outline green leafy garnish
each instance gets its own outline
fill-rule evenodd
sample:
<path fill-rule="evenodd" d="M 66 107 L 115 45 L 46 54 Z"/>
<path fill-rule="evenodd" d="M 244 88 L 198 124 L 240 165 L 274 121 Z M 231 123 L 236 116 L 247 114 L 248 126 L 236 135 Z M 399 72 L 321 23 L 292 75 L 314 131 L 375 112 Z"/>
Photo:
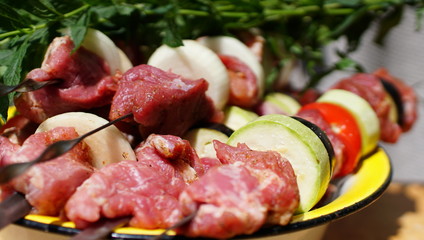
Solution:
<path fill-rule="evenodd" d="M 145 62 L 153 50 L 164 43 L 172 47 L 180 46 L 183 39 L 192 39 L 206 35 L 232 35 L 254 27 L 261 31 L 277 64 L 267 77 L 268 90 L 271 90 L 279 69 L 292 59 L 301 59 L 311 79 L 308 87 L 314 86 L 327 74 L 336 69 L 354 65 L 346 56 L 341 62 L 330 68 L 324 68 L 321 48 L 330 42 L 342 36 L 347 38 L 350 47 L 346 55 L 357 48 L 362 35 L 373 20 L 382 19 L 377 41 L 382 42 L 388 31 L 398 23 L 405 5 L 415 7 L 417 14 L 417 27 L 420 27 L 424 6 L 422 0 L 302 0 L 298 1 L 286 0 L 148 0 L 141 1 L 128 0 L 3 0 L 0 4 L 0 83 L 13 85 L 23 80 L 28 72 L 40 66 L 45 50 L 54 37 L 60 36 L 63 29 L 69 29 L 77 50 L 84 38 L 88 28 L 94 28 L 103 32 L 121 45 L 134 46 L 139 50 L 139 63 Z M 7 116 L 7 109 L 13 98 L 13 93 L 8 96 L 0 97 L 0 117 L 4 120 Z"/>

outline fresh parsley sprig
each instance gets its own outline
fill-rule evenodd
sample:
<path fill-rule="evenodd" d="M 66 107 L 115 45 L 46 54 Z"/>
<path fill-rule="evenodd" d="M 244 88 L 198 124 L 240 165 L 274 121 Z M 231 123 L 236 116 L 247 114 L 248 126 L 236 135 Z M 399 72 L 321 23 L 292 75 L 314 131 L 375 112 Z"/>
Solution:
<path fill-rule="evenodd" d="M 277 63 L 268 78 L 269 86 L 273 86 L 277 70 L 291 59 L 299 59 L 303 61 L 311 78 L 309 87 L 313 87 L 328 72 L 341 66 L 352 66 L 352 64 L 340 64 L 329 69 L 323 69 L 321 48 L 326 44 L 342 36 L 347 37 L 350 47 L 349 51 L 354 51 L 359 44 L 362 34 L 374 20 L 381 19 L 382 26 L 377 40 L 382 41 L 389 30 L 399 22 L 404 6 L 411 6 L 417 9 L 417 27 L 421 21 L 424 5 L 422 0 L 302 0 L 298 1 L 290 0 L 144 0 L 140 1 L 132 0 L 3 0 L 0 4 L 0 83 L 14 85 L 23 80 L 29 71 L 40 66 L 45 50 L 54 37 L 59 36 L 61 29 L 69 28 L 77 49 L 83 40 L 88 27 L 95 28 L 104 32 L 121 46 L 132 47 L 142 52 L 137 53 L 137 63 L 145 62 L 152 51 L 163 43 L 173 47 L 180 46 L 183 39 L 193 39 L 203 35 L 233 34 L 238 31 L 254 28 L 260 29 L 267 42 Z M 11 93 L 9 97 L 0 97 L 0 119 L 6 120 L 7 109 L 14 97 Z M 349 62 L 348 57 L 344 57 L 344 63 Z"/>

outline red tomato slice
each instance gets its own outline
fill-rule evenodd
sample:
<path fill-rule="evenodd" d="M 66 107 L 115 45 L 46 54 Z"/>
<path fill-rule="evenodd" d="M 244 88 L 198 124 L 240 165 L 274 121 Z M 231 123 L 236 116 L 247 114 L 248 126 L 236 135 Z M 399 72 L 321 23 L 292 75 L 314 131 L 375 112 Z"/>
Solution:
<path fill-rule="evenodd" d="M 343 165 L 338 173 L 335 177 L 340 177 L 348 174 L 354 171 L 359 161 L 361 154 L 361 137 L 359 128 L 354 118 L 348 111 L 341 107 L 334 104 L 328 103 L 315 102 L 305 105 L 301 109 L 315 109 L 320 111 L 324 118 L 331 126 L 333 131 L 338 135 L 345 145 L 343 153 L 344 160 L 343 161 Z"/>

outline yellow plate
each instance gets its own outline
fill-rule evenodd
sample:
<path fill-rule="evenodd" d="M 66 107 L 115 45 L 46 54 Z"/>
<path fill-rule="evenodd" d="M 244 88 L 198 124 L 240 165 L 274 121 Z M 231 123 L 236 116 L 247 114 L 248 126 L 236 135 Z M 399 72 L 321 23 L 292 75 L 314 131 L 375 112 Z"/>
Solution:
<path fill-rule="evenodd" d="M 278 235 L 310 228 L 344 217 L 357 211 L 367 206 L 376 200 L 383 193 L 390 183 L 392 175 L 392 171 L 390 159 L 384 150 L 380 147 L 372 154 L 361 161 L 361 165 L 355 173 L 340 179 L 340 192 L 333 197 L 331 201 L 315 208 L 306 213 L 294 216 L 292 222 L 285 226 L 274 226 L 264 227 L 249 237 L 256 238 Z M 29 215 L 20 220 L 16 223 L 23 226 L 48 232 L 52 232 L 67 235 L 72 235 L 80 232 L 74 226 L 73 222 L 61 222 L 58 218 L 36 215 Z M 111 235 L 111 238 L 122 239 L 145 239 L 151 236 L 160 234 L 162 230 L 149 230 L 127 227 L 117 228 Z M 169 235 L 176 235 L 170 231 Z M 247 236 L 238 236 L 242 238 Z"/>

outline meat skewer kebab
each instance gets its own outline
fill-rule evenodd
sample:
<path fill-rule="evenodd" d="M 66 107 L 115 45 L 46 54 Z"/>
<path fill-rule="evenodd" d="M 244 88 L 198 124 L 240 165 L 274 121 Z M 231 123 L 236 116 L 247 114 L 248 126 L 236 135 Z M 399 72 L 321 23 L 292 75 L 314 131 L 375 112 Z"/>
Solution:
<path fill-rule="evenodd" d="M 35 164 L 46 161 L 54 159 L 62 155 L 70 150 L 75 146 L 86 138 L 128 117 L 132 116 L 132 113 L 129 113 L 105 124 L 106 125 L 101 126 L 73 139 L 58 141 L 50 145 L 37 157 L 33 160 L 25 162 L 15 163 L 9 164 L 0 168 L 0 185 L 8 182 L 14 178 L 19 176 L 27 171 L 31 167 Z"/>
<path fill-rule="evenodd" d="M 116 90 L 117 84 L 121 73 L 132 67 L 128 61 L 126 58 L 108 37 L 102 33 L 93 29 L 89 29 L 87 35 L 79 48 L 75 50 L 75 46 L 73 40 L 68 36 L 56 37 L 50 44 L 40 68 L 34 69 L 28 73 L 26 77 L 40 83 L 47 82 L 57 79 L 61 79 L 60 83 L 52 85 L 47 85 L 35 91 L 27 92 L 22 94 L 15 99 L 14 103 L 19 112 L 26 117 L 39 124 L 46 119 L 55 115 L 66 112 L 86 110 L 108 106 Z"/>
<path fill-rule="evenodd" d="M 172 78 L 173 80 L 166 84 L 167 88 L 162 86 L 159 93 L 170 91 L 174 94 L 174 101 L 165 105 L 158 105 L 163 109 L 162 113 L 167 110 L 169 112 L 175 110 L 175 102 L 182 104 L 181 108 L 188 109 L 192 114 L 196 113 L 197 118 L 190 119 L 184 128 L 188 128 L 192 124 L 198 120 L 199 116 L 201 120 L 211 114 L 214 109 L 211 103 L 208 108 L 204 108 L 204 114 L 199 114 L 199 104 L 208 103 L 208 99 L 204 94 L 208 85 L 203 80 L 195 81 L 183 82 L 187 80 L 185 80 L 176 75 L 171 74 L 167 74 L 161 70 L 157 70 L 153 69 L 154 74 L 149 76 L 154 76 L 158 75 L 160 79 Z M 133 115 L 133 112 L 130 112 L 122 116 L 107 124 L 102 127 L 104 128 L 115 123 L 116 122 Z M 101 130 L 102 128 L 99 128 L 98 130 L 94 130 L 88 133 L 83 135 L 79 138 L 74 140 L 74 142 L 79 142 L 86 137 L 96 132 Z M 2 181 L 6 182 L 13 176 L 8 176 L 4 173 Z M 22 164 L 23 165 L 27 168 L 39 161 L 38 160 L 34 162 Z M 4 169 L 12 168 L 16 167 L 17 168 L 19 169 L 23 167 L 17 167 L 17 165 L 7 165 Z M 177 112 L 180 116 L 188 120 L 189 120 L 190 116 L 185 114 L 181 114 Z M 190 96 L 195 98 L 198 101 L 191 101 Z M 181 100 L 176 101 L 175 96 L 179 96 Z M 49 160 L 50 159 L 58 155 L 59 153 L 55 155 L 49 156 Z M 173 131 L 168 128 L 164 128 L 168 131 Z M 137 114 L 141 114 L 143 112 L 137 111 Z M 44 161 L 43 157 L 41 157 L 40 161 Z M 181 131 L 181 126 L 178 127 L 179 131 Z M 154 116 L 154 112 L 149 114 Z M 51 149 L 55 150 L 54 145 Z M 137 70 L 135 68 L 133 72 Z M 176 92 L 179 95 L 175 95 Z M 49 154 L 49 151 L 45 152 Z M 146 69 L 149 71 L 149 68 Z M 47 154 L 42 155 L 46 156 Z M 136 81 L 139 79 L 135 79 Z"/>
<path fill-rule="evenodd" d="M 299 205 L 299 191 L 296 181 L 296 177 L 289 161 L 275 151 L 258 151 L 252 150 L 243 143 L 233 147 L 215 140 L 214 145 L 217 152 L 217 157 L 222 164 L 211 169 L 197 181 L 187 187 L 180 195 L 180 201 L 186 214 L 197 211 L 195 218 L 188 224 L 177 231 L 182 234 L 191 237 L 229 238 L 241 234 L 250 234 L 256 231 L 265 224 L 279 224 L 284 225 L 288 223 Z"/>
<path fill-rule="evenodd" d="M 183 216 L 178 203 L 178 197 L 181 191 L 189 184 L 197 179 L 205 170 L 200 160 L 188 141 L 172 135 L 160 135 L 152 134 L 136 148 L 138 162 L 126 161 L 111 164 L 103 168 L 89 178 L 84 183 L 70 199 L 65 207 L 66 216 L 75 223 L 78 228 L 87 229 L 105 219 L 113 219 L 131 216 L 129 221 L 130 225 L 149 229 L 164 228 L 170 229 L 177 227 L 190 219 Z M 80 234 L 85 235 L 85 229 Z M 94 192 L 95 198 L 91 197 Z M 114 230 L 111 225 L 110 231 Z M 79 238 L 78 234 L 75 239 Z"/>
<path fill-rule="evenodd" d="M 185 85 L 184 80 L 181 80 L 178 76 L 170 74 L 168 74 L 167 77 L 172 77 L 178 81 L 177 86 L 181 86 L 177 89 L 175 89 L 174 90 L 172 83 L 170 87 L 166 88 L 162 87 L 162 89 L 161 90 L 166 92 L 166 89 L 170 90 L 171 89 L 174 93 L 179 90 L 178 89 L 182 88 L 179 92 L 178 91 L 180 97 L 181 96 L 183 100 L 180 100 L 189 104 L 193 104 L 191 100 L 190 102 L 190 97 L 185 97 L 184 94 L 192 94 L 187 96 L 192 96 L 194 95 L 197 100 L 201 98 L 205 100 L 207 103 L 208 99 L 204 97 L 204 93 L 206 88 L 202 87 L 191 91 L 191 86 L 196 86 L 199 82 L 203 84 L 205 83 L 201 81 L 191 81 Z M 131 112 L 118 118 L 104 126 L 105 127 L 106 127 L 116 122 L 133 115 L 133 113 Z M 203 108 L 207 111 L 204 113 L 209 114 L 212 110 L 213 112 L 213 107 L 208 108 Z M 81 138 L 83 138 L 94 132 L 91 132 L 81 136 Z M 173 106 L 176 106 L 175 103 L 176 102 L 178 105 L 178 101 L 173 101 Z M 192 112 L 197 114 L 199 112 L 197 111 L 192 111 Z M 187 109 L 187 105 L 182 105 L 184 106 L 186 110 Z M 188 124 L 185 128 L 189 128 Z M 182 132 L 185 130 L 178 130 Z M 189 110 L 192 107 L 188 107 Z M 79 138 L 78 141 L 82 141 Z M 98 131 L 102 129 L 98 129 L 97 131 Z M 162 79 L 164 78 L 162 75 Z M 199 116 L 203 116 L 205 115 L 201 115 Z M 164 108 L 163 105 L 162 108 Z M 183 84 L 182 86 L 180 85 Z M 202 97 L 203 94 L 203 98 Z"/>
<path fill-rule="evenodd" d="M 135 149 L 138 162 L 124 161 L 107 165 L 89 178 L 68 201 L 65 207 L 66 216 L 75 223 L 77 228 L 84 228 L 104 217 L 111 218 L 133 215 L 129 225 L 150 229 L 170 227 L 183 217 L 177 199 L 181 191 L 190 183 L 196 180 L 199 175 L 203 174 L 204 170 L 199 158 L 188 142 L 176 136 L 152 134 Z"/>
<path fill-rule="evenodd" d="M 90 137 L 86 134 L 83 143 L 79 143 L 67 152 L 51 161 L 35 165 L 26 173 L 1 186 L 0 199 L 5 197 L 15 191 L 24 193 L 26 196 L 16 199 L 17 202 L 12 202 L 8 199 L 1 203 L 0 213 L 2 214 L 2 219 L 4 226 L 13 221 L 26 215 L 29 206 L 33 206 L 42 214 L 53 215 L 57 215 L 61 210 L 48 211 L 40 210 L 40 204 L 58 201 L 62 202 L 52 209 L 62 209 L 64 203 L 71 194 L 64 194 L 64 190 L 57 191 L 65 180 L 67 186 L 66 189 L 72 191 L 87 177 L 91 174 L 92 170 L 88 174 L 84 174 L 84 168 L 100 168 L 106 163 L 123 159 L 130 160 L 135 160 L 135 156 L 127 140 L 116 127 L 112 126 L 113 122 L 107 122 L 106 120 L 92 114 L 84 113 L 67 113 L 47 120 L 40 125 L 35 134 L 31 135 L 21 146 L 14 144 L 4 137 L 0 137 L 0 143 L 2 147 L 0 154 L 1 165 L 13 164 L 17 162 L 25 162 L 36 156 L 53 142 L 69 139 L 76 139 L 80 132 L 84 133 L 91 129 L 99 133 Z M 82 170 L 83 174 L 81 175 L 78 165 L 68 164 L 67 159 L 81 161 L 86 160 L 85 166 Z M 8 206 L 20 213 L 11 215 Z M 66 157 L 75 152 L 80 154 L 72 158 Z M 59 193 L 59 195 L 49 200 L 49 195 L 54 195 Z M 13 194 L 10 198 L 15 198 L 22 195 Z M 113 143 L 109 143 L 108 139 L 114 139 Z M 102 149 L 110 144 L 113 144 L 107 149 Z M 60 126 L 55 126 L 56 122 L 60 122 Z M 82 177 L 82 181 L 74 182 Z M 80 149 L 81 144 L 86 147 Z M 11 206 L 9 204 L 20 204 Z M 60 127 L 65 125 L 69 127 Z M 98 150 L 102 150 L 100 154 Z"/>
<path fill-rule="evenodd" d="M 123 210 L 122 208 L 131 208 L 132 206 L 114 208 L 113 203 L 118 201 L 120 195 L 133 197 L 134 204 L 137 211 L 144 212 L 146 217 L 151 210 L 149 208 L 159 207 L 157 206 L 148 205 L 150 198 L 154 199 L 159 202 L 173 202 L 173 196 L 177 196 L 179 191 L 174 189 L 181 189 L 185 186 L 182 182 L 188 184 L 197 178 L 197 174 L 201 174 L 205 171 L 199 162 L 200 160 L 187 141 L 175 136 L 167 135 L 162 136 L 153 134 L 136 148 L 138 160 L 138 163 L 130 163 L 122 162 L 118 164 L 108 166 L 104 169 L 99 171 L 99 175 L 94 175 L 87 181 L 70 201 L 67 205 L 72 205 L 68 209 L 73 217 L 88 217 L 77 210 L 81 209 L 89 212 L 96 211 L 90 203 L 86 208 L 79 204 L 76 211 L 71 209 L 75 208 L 75 204 L 84 201 L 89 201 L 83 197 L 87 193 L 87 189 L 96 188 L 99 200 L 112 189 L 118 189 L 119 194 L 109 194 L 110 199 L 106 201 L 101 211 L 105 214 L 109 214 L 114 211 L 119 212 Z M 82 239 L 87 239 L 86 236 L 90 239 L 101 239 L 107 236 L 118 224 L 121 225 L 137 217 L 119 216 L 114 218 L 101 219 L 93 223 L 72 238 L 73 240 Z M 172 220 L 172 224 L 166 220 L 153 218 L 141 224 L 165 224 L 168 226 L 162 234 L 179 227 L 191 220 L 195 214 L 194 213 L 177 221 Z M 102 189 L 100 191 L 98 186 L 105 186 L 108 176 L 116 175 L 117 170 L 125 177 L 114 178 L 112 186 L 106 185 L 107 189 Z M 125 178 L 127 172 L 131 175 L 137 175 L 137 181 L 140 181 L 140 187 L 129 183 L 129 181 L 134 181 L 130 178 Z M 146 188 L 146 185 L 151 187 L 156 186 L 156 190 Z M 137 199 L 146 204 L 138 205 Z M 175 217 L 163 215 L 163 218 L 173 218 Z M 125 166 L 129 164 L 133 166 L 129 168 Z M 166 190 L 166 188 L 173 188 L 174 190 Z M 160 204 L 164 208 L 167 204 Z M 124 190 L 123 186 L 130 187 Z M 103 182 L 98 180 L 103 178 Z M 133 171 L 137 173 L 129 173 Z M 151 195 L 158 195 L 157 197 Z"/>
<path fill-rule="evenodd" d="M 132 68 L 125 73 L 119 83 L 117 91 L 112 101 L 109 117 L 112 120 L 129 113 L 133 113 L 134 119 L 126 121 L 138 127 L 139 132 L 144 139 L 151 133 L 162 134 L 170 134 L 180 136 L 186 132 L 191 127 L 199 122 L 218 121 L 222 117 L 222 113 L 216 109 L 210 97 L 205 94 L 210 84 L 204 79 L 188 79 L 176 74 L 162 70 L 158 68 L 143 64 Z"/>
<path fill-rule="evenodd" d="M 7 220 L 6 216 L 1 216 L 4 221 L 5 225 L 16 219 L 16 217 L 22 217 L 26 215 L 27 205 L 31 205 L 31 211 L 35 213 L 47 215 L 58 215 L 63 207 L 67 199 L 84 180 L 93 173 L 93 168 L 90 164 L 90 156 L 87 150 L 89 147 L 83 143 L 80 143 L 71 150 L 52 161 L 39 164 L 33 167 L 27 172 L 18 177 L 13 179 L 6 184 L 10 186 L 17 192 L 24 194 L 25 198 L 17 199 L 22 206 L 21 216 L 13 216 Z M 8 161 L 15 162 L 24 162 L 39 154 L 45 148 L 50 144 L 59 140 L 70 139 L 78 135 L 73 127 L 59 127 L 46 132 L 35 134 L 28 138 L 19 149 L 12 154 L 10 158 L 3 159 L 3 164 L 9 164 Z M 13 194 L 3 202 L 3 207 L 8 207 L 8 203 L 11 199 L 16 198 L 17 194 Z M 0 212 L 8 213 L 3 208 Z M 67 188 L 62 188 L 65 183 Z"/>
<path fill-rule="evenodd" d="M 281 157 L 278 153 L 257 153 L 241 147 L 235 152 L 220 146 L 222 163 L 217 159 L 215 167 L 205 172 L 202 163 L 187 141 L 171 135 L 158 135 L 152 134 L 145 142 L 136 149 L 139 162 L 130 162 L 124 161 L 107 166 L 91 176 L 76 192 L 67 203 L 65 208 L 66 216 L 75 223 L 78 228 L 85 228 L 91 226 L 90 222 L 95 223 L 103 217 L 116 218 L 131 215 L 130 226 L 145 228 L 172 228 L 189 221 L 186 225 L 179 227 L 176 231 L 185 234 L 185 226 L 192 231 L 198 224 L 188 227 L 192 222 L 191 218 L 207 218 L 207 210 L 213 203 L 206 200 L 198 200 L 205 204 L 198 213 L 190 199 L 196 196 L 201 196 L 202 192 L 199 186 L 219 192 L 215 187 L 223 186 L 216 182 L 223 178 L 216 177 L 214 173 L 221 174 L 229 170 L 238 184 L 221 190 L 237 198 L 232 203 L 263 204 L 263 207 L 255 208 L 234 208 L 231 203 L 224 203 L 226 198 L 215 198 L 220 209 L 225 212 L 235 210 L 239 212 L 235 216 L 243 216 L 249 212 L 258 220 L 253 223 L 239 225 L 236 219 L 230 218 L 214 223 L 210 222 L 208 226 L 217 229 L 226 221 L 234 221 L 235 230 L 225 234 L 250 233 L 261 226 L 266 222 L 283 224 L 288 222 L 298 203 L 298 193 L 294 175 L 287 161 L 280 161 Z M 198 229 L 197 233 L 208 237 L 206 229 Z M 182 201 L 180 193 L 190 189 Z M 198 177 L 202 178 L 207 177 L 197 184 Z M 246 194 L 250 196 L 247 200 L 242 197 Z M 241 221 L 252 219 L 242 217 Z M 264 156 L 274 156 L 265 160 Z M 221 229 L 217 234 L 224 234 Z M 183 216 L 183 211 L 188 211 Z"/>

